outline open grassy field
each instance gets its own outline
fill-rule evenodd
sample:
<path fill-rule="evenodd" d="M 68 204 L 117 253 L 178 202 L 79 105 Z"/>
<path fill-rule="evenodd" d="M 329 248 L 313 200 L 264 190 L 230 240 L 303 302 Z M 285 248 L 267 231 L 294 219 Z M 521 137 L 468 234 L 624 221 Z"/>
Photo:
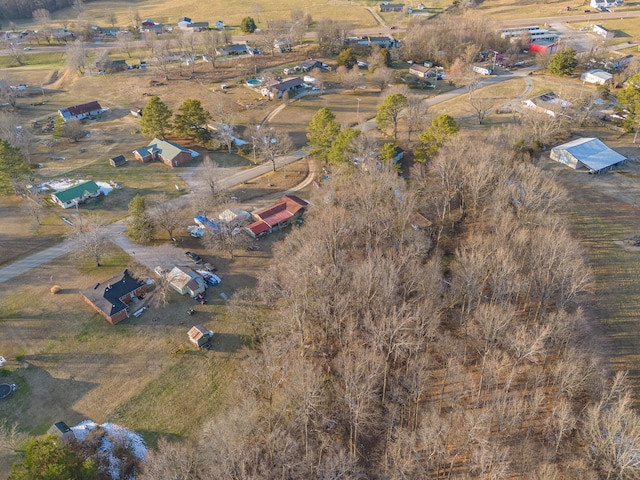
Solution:
<path fill-rule="evenodd" d="M 577 13 L 582 13 L 585 8 L 589 8 L 588 3 L 565 2 L 561 0 L 552 0 L 543 2 L 539 2 L 535 0 L 515 1 L 511 0 L 489 0 L 480 3 L 475 9 L 474 12 L 485 15 L 487 19 L 491 21 L 558 16 L 560 22 L 563 16 L 575 15 Z M 625 6 L 616 8 L 615 11 L 638 10 L 638 2 L 625 2 Z M 565 6 L 570 6 L 571 10 L 567 12 L 562 11 Z"/>
<path fill-rule="evenodd" d="M 630 245 L 628 240 L 640 233 L 640 150 L 632 145 L 630 136 L 602 129 L 580 132 L 585 136 L 596 136 L 630 159 L 621 166 L 603 175 L 591 175 L 580 173 L 553 162 L 545 164 L 568 191 L 569 197 L 564 209 L 570 222 L 573 233 L 585 248 L 594 275 L 595 287 L 587 311 L 597 332 L 601 334 L 601 343 L 607 351 L 602 352 L 613 370 L 628 370 L 631 382 L 636 392 L 640 387 L 640 322 L 638 299 L 640 295 L 640 286 L 637 281 L 640 270 L 640 248 Z"/>
<path fill-rule="evenodd" d="M 102 25 L 108 25 L 109 14 L 114 11 L 119 25 L 130 25 L 132 12 L 138 12 L 141 18 L 151 18 L 160 23 L 177 23 L 179 17 L 187 16 L 196 21 L 208 21 L 213 24 L 218 20 L 223 20 L 228 28 L 237 29 L 242 19 L 247 16 L 253 17 L 260 28 L 269 19 L 290 19 L 292 9 L 298 9 L 312 15 L 313 19 L 332 18 L 350 21 L 358 27 L 370 27 L 376 24 L 373 18 L 363 6 L 374 2 L 339 0 L 323 0 L 310 4 L 302 0 L 262 0 L 257 2 L 252 0 L 202 2 L 197 0 L 186 0 L 182 2 L 143 0 L 132 3 L 126 0 L 108 0 L 84 4 L 84 12 L 92 21 Z M 75 18 L 77 13 L 69 9 L 64 9 L 52 14 L 52 21 L 60 23 L 66 19 Z"/>
<path fill-rule="evenodd" d="M 522 94 L 526 87 L 524 79 L 520 78 L 515 78 L 482 88 L 474 92 L 474 95 L 490 106 L 487 117 L 487 121 L 498 107 L 513 100 L 517 96 Z M 430 110 L 432 115 L 436 116 L 442 114 L 447 114 L 459 120 L 463 120 L 468 117 L 473 117 L 474 111 L 469 102 L 469 96 L 466 94 L 433 106 Z M 474 118 L 471 118 L 472 123 Z"/>

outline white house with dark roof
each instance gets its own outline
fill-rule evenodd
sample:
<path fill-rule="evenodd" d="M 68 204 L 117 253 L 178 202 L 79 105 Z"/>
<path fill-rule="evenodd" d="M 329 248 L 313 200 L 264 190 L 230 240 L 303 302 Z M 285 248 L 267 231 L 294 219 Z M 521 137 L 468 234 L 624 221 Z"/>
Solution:
<path fill-rule="evenodd" d="M 588 83 L 600 85 L 604 85 L 609 83 L 613 80 L 613 75 L 601 69 L 593 69 L 585 72 L 581 74 L 581 80 Z"/>
<path fill-rule="evenodd" d="M 104 109 L 100 105 L 98 101 L 93 101 L 87 103 L 59 109 L 58 113 L 65 122 L 79 120 L 93 116 L 97 116 L 103 113 Z"/>
<path fill-rule="evenodd" d="M 284 80 L 280 82 L 273 83 L 269 85 L 264 86 L 261 90 L 261 94 L 272 99 L 277 98 L 281 98 L 286 93 L 291 93 L 305 87 L 304 86 L 305 84 L 303 79 L 299 77 L 293 77 Z"/>

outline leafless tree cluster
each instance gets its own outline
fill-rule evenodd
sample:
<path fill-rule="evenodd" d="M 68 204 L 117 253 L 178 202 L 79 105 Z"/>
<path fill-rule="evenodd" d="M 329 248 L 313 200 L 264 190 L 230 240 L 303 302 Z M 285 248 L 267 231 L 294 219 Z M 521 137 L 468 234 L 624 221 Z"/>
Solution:
<path fill-rule="evenodd" d="M 302 228 L 295 228 L 275 247 L 273 267 L 263 275 L 259 289 L 236 297 L 232 314 L 252 332 L 253 346 L 227 397 L 228 409 L 204 427 L 200 444 L 178 465 L 186 478 L 264 479 L 465 478 L 637 478 L 640 425 L 620 376 L 606 389 L 596 360 L 585 348 L 585 324 L 580 302 L 592 282 L 581 250 L 565 228 L 557 211 L 565 195 L 553 180 L 520 157 L 494 133 L 483 139 L 459 140 L 455 148 L 446 144 L 428 166 L 420 165 L 407 185 L 395 172 L 379 169 L 334 171 L 332 184 L 314 203 Z M 155 455 L 175 455 L 175 446 L 164 444 Z M 430 228 L 413 220 L 416 212 L 431 220 Z"/>
<path fill-rule="evenodd" d="M 402 54 L 405 59 L 417 61 L 432 60 L 447 66 L 452 65 L 457 58 L 469 65 L 480 51 L 488 49 L 507 51 L 509 44 L 508 40 L 501 39 L 481 18 L 470 13 L 469 15 L 461 16 L 444 15 L 427 22 L 415 16 L 410 21 L 403 44 L 403 50 Z"/>
<path fill-rule="evenodd" d="M 319 20 L 316 26 L 316 34 L 320 50 L 326 54 L 336 54 L 343 48 L 345 41 L 353 29 L 353 26 L 350 22 L 341 20 L 335 20 L 323 18 Z"/>

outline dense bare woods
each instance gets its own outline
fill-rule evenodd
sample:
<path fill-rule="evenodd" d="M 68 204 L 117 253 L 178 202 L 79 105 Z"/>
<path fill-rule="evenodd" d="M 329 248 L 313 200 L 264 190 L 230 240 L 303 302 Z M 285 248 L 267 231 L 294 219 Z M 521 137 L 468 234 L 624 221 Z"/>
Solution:
<path fill-rule="evenodd" d="M 407 183 L 392 171 L 349 169 L 333 175 L 333 183 L 320 191 L 302 227 L 295 227 L 275 249 L 272 269 L 265 274 L 258 291 L 241 294 L 233 307 L 239 321 L 248 321 L 255 340 L 227 401 L 227 412 L 206 424 L 198 450 L 199 474 L 180 478 L 268 479 L 569 478 L 637 478 L 640 425 L 620 375 L 608 386 L 600 366 L 585 344 L 585 323 L 579 301 L 591 284 L 581 251 L 555 212 L 565 195 L 550 177 L 494 141 L 499 135 L 446 147 L 428 164 L 419 166 Z M 417 211 L 433 222 L 428 229 L 413 228 L 411 220 Z M 163 443 L 156 455 L 176 455 L 173 448 Z M 181 471 L 192 470 L 187 457 Z"/>

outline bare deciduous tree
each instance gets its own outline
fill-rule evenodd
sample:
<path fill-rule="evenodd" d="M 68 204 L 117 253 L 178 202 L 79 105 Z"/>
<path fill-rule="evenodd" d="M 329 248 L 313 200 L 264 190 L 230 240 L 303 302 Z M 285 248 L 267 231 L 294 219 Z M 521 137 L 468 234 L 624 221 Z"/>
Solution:
<path fill-rule="evenodd" d="M 98 214 L 81 214 L 78 211 L 78 215 L 74 218 L 74 224 L 71 228 L 69 236 L 74 242 L 74 253 L 82 258 L 90 258 L 95 262 L 96 266 L 101 266 L 101 260 L 104 256 L 108 245 L 107 232 L 106 228 L 107 224 L 107 220 Z"/>

